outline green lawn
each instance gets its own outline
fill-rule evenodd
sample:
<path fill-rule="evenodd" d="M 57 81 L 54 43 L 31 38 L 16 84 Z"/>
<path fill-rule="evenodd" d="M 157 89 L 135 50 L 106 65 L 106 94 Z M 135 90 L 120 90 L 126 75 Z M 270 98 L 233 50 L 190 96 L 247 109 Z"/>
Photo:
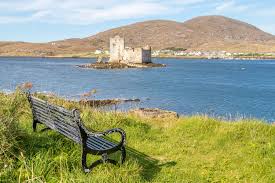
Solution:
<path fill-rule="evenodd" d="M 89 129 L 102 130 L 117 127 L 123 128 L 127 134 L 127 155 L 126 163 L 121 166 L 114 166 L 110 164 L 105 164 L 98 166 L 90 173 L 86 174 L 81 171 L 81 147 L 55 132 L 51 131 L 41 133 L 32 131 L 31 113 L 25 98 L 17 93 L 9 96 L 0 93 L 0 182 L 120 182 L 275 182 L 275 126 L 256 120 L 250 119 L 232 122 L 222 121 L 204 116 L 190 116 L 173 119 L 160 120 L 152 119 L 142 119 L 125 114 L 99 112 L 87 107 L 66 102 L 60 99 L 50 99 L 50 101 L 70 109 L 75 107 L 80 108 L 83 121 Z M 100 157 L 91 156 L 93 161 Z M 116 153 L 114 158 L 119 157 Z"/>

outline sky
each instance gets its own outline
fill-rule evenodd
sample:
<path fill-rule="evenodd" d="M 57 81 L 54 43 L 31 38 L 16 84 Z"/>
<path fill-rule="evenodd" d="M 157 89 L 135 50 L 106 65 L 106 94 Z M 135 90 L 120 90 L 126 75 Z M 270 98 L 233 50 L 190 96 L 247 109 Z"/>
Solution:
<path fill-rule="evenodd" d="M 240 20 L 252 24 L 265 31 L 275 35 L 275 0 L 189 0 L 0 0 L 0 41 L 7 41 L 45 42 L 73 38 L 80 38 L 87 37 L 108 29 L 141 21 L 160 19 L 171 20 L 183 22 L 197 16 L 212 15 L 221 15 Z"/>

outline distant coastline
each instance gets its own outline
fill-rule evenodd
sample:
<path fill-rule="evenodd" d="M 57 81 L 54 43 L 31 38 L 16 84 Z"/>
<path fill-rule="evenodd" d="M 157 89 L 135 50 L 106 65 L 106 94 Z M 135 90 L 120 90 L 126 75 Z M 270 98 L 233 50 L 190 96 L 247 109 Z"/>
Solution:
<path fill-rule="evenodd" d="M 163 55 L 159 56 L 152 56 L 152 58 L 164 58 L 183 59 L 200 59 L 219 60 L 275 60 L 275 56 L 259 56 L 261 57 L 251 56 L 234 57 L 224 58 L 210 58 L 202 56 L 182 56 L 166 55 Z M 100 56 L 98 55 L 77 55 L 79 56 L 71 55 L 64 55 L 48 56 L 44 56 L 26 55 L 0 55 L 0 58 L 9 58 L 24 57 L 29 58 L 27 57 L 34 58 L 58 58 L 63 59 L 63 58 L 88 59 L 96 59 Z M 106 56 L 104 55 L 100 57 L 108 58 L 110 56 Z"/>

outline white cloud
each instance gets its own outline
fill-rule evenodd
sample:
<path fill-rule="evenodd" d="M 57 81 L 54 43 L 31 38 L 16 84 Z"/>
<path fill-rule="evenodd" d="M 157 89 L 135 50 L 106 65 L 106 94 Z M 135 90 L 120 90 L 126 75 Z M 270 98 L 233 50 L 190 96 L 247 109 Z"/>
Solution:
<path fill-rule="evenodd" d="M 248 9 L 248 6 L 238 4 L 234 1 L 226 1 L 224 2 L 223 2 L 217 5 L 215 9 L 215 11 L 219 13 L 222 12 L 240 12 L 244 11 Z"/>
<path fill-rule="evenodd" d="M 106 21 L 130 19 L 133 18 L 140 18 L 157 15 L 163 15 L 176 12 L 183 9 L 187 6 L 204 2 L 206 0 L 172 0 L 168 1 L 158 0 L 131 0 L 133 1 L 125 0 L 9 0 L 11 1 L 0 2 L 0 23 L 6 23 L 27 22 L 31 21 L 50 22 L 58 23 L 77 24 L 92 24 Z"/>
<path fill-rule="evenodd" d="M 168 10 L 164 6 L 156 4 L 150 3 L 140 3 L 134 2 L 136 3 L 117 5 L 110 7 L 103 9 L 105 8 L 93 9 L 83 8 L 74 10 L 70 12 L 71 14 L 65 18 L 66 22 L 73 23 L 77 22 L 86 24 L 87 23 L 94 23 L 107 21 L 116 20 L 135 18 L 137 18 L 142 17 L 150 15 L 159 14 L 159 12 L 162 12 Z M 62 14 L 54 14 L 58 17 L 61 18 Z"/>

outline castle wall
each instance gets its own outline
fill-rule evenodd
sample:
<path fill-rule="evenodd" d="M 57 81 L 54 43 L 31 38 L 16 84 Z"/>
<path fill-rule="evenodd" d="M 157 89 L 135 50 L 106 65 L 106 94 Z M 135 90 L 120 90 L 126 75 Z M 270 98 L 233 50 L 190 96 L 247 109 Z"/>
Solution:
<path fill-rule="evenodd" d="M 120 62 L 122 59 L 125 47 L 124 40 L 125 39 L 118 37 L 120 36 L 115 36 L 114 38 L 110 38 L 110 58 L 109 62 Z"/>
<path fill-rule="evenodd" d="M 122 62 L 125 63 L 142 63 L 142 49 L 140 48 L 126 48 L 124 51 Z"/>
<path fill-rule="evenodd" d="M 143 48 L 142 53 L 142 63 L 151 63 L 152 62 L 151 57 L 151 49 L 145 50 Z"/>

